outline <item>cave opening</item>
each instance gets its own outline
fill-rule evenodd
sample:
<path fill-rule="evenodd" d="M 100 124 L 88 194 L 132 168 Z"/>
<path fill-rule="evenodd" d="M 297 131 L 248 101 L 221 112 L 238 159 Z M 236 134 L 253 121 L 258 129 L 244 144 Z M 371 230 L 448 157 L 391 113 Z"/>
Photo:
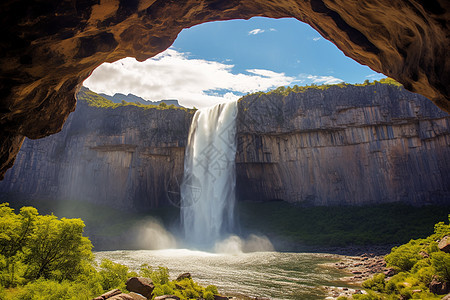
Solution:
<path fill-rule="evenodd" d="M 380 79 L 386 76 L 370 69 L 345 56 L 336 46 L 322 37 L 310 26 L 293 18 L 275 19 L 255 17 L 248 20 L 233 20 L 203 23 L 182 31 L 172 46 L 155 57 L 142 62 L 136 61 L 132 58 L 126 58 L 113 63 L 106 63 L 98 67 L 84 83 L 90 90 L 112 96 L 117 93 L 126 94 L 130 93 L 148 100 L 159 101 L 166 99 L 177 99 L 182 106 L 200 108 L 226 101 L 235 100 L 248 93 L 263 92 L 282 86 L 321 84 L 333 84 L 341 82 L 354 83 L 361 83 L 366 80 Z"/>
<path fill-rule="evenodd" d="M 14 199 L 14 205 L 42 205 L 42 211 L 68 217 L 85 216 L 86 232 L 99 250 L 136 249 L 167 249 L 163 251 L 116 251 L 96 253 L 97 257 L 118 261 L 138 270 L 142 262 L 167 266 L 176 273 L 193 272 L 202 284 L 217 283 L 221 292 L 285 299 L 321 298 L 339 293 L 346 298 L 349 287 L 335 287 L 338 278 L 343 276 L 336 268 L 322 267 L 325 261 L 333 262 L 328 255 L 302 253 L 347 246 L 364 246 L 374 242 L 385 253 L 384 243 L 397 243 L 429 235 L 433 224 L 448 218 L 449 178 L 448 116 L 429 104 L 429 100 L 405 91 L 397 85 L 366 84 L 362 86 L 342 84 L 328 89 L 314 88 L 303 96 L 301 88 L 281 89 L 272 94 L 256 93 L 243 98 L 237 122 L 239 181 L 243 186 L 253 181 L 255 188 L 244 191 L 248 198 L 270 200 L 257 203 L 245 200 L 240 208 L 242 238 L 232 235 L 219 243 L 215 254 L 180 249 L 166 250 L 178 246 L 176 219 L 179 213 L 163 206 L 169 182 L 175 186 L 182 164 L 186 142 L 179 138 L 185 136 L 193 115 L 191 109 L 166 109 L 167 103 L 154 110 L 127 103 L 141 101 L 137 96 L 119 95 L 120 103 L 110 104 L 96 93 L 82 88 L 77 110 L 69 118 L 62 133 L 40 140 L 26 140 L 14 167 L 0 184 L 1 200 Z M 78 2 L 70 9 L 60 7 L 52 16 L 33 22 L 21 22 L 21 26 L 33 25 L 33 39 L 44 28 L 44 38 L 35 42 L 29 51 L 14 51 L 22 56 L 3 65 L 8 72 L 20 74 L 21 82 L 9 81 L 6 85 L 12 92 L 1 120 L 7 125 L 2 153 L 2 174 L 11 165 L 25 135 L 36 138 L 58 131 L 75 104 L 72 96 L 77 86 L 98 63 L 129 55 L 142 59 L 166 49 L 180 29 L 211 20 L 258 15 L 295 16 L 308 22 L 352 57 L 402 81 L 409 90 L 419 91 L 444 108 L 448 108 L 448 100 L 445 55 L 444 4 L 426 5 L 412 1 L 365 5 L 356 2 L 340 5 L 335 1 L 272 2 L 246 1 L 121 1 Z M 271 89 L 273 80 L 282 85 L 357 82 L 337 74 L 347 68 L 309 72 L 294 67 L 303 66 L 310 60 L 278 53 L 294 71 L 273 68 L 273 56 L 262 61 L 269 64 L 241 66 L 234 57 L 205 56 L 176 44 L 153 59 L 152 63 L 164 63 L 176 71 L 171 74 L 162 67 L 149 83 L 140 80 L 148 74 L 128 59 L 117 63 L 130 71 L 121 79 L 111 80 L 115 67 L 106 68 L 99 81 L 112 83 L 105 93 L 130 93 L 151 87 L 158 93 L 141 96 L 150 100 L 182 100 L 180 95 L 190 93 L 186 107 L 200 107 L 199 98 L 210 102 L 235 99 L 249 92 Z M 181 86 L 191 87 L 210 78 L 194 73 L 188 61 L 225 71 L 216 83 L 183 92 Z M 298 32 L 279 42 L 262 42 L 243 59 L 250 63 L 265 51 L 276 53 L 274 46 L 296 40 Z M 278 27 L 257 25 L 242 31 L 242 37 L 255 39 L 282 32 Z M 326 41 L 314 33 L 297 50 Z M 35 118 L 24 116 L 27 106 L 13 102 L 22 98 L 29 102 Z M 334 55 L 320 55 L 319 48 L 309 52 L 319 54 L 319 63 L 329 64 Z M 225 41 L 219 36 L 222 46 L 233 46 L 241 52 L 252 48 Z M 17 195 L 16 191 L 38 195 L 31 203 Z M 50 197 L 61 196 L 58 183 L 63 184 L 64 198 L 56 204 Z M 13 45 L 20 50 L 27 41 L 15 39 Z M 255 89 L 250 91 L 240 86 L 254 81 Z M 124 84 L 134 91 L 113 90 Z M 34 18 L 33 10 L 27 9 L 27 18 Z M 69 23 L 60 20 L 72 13 Z M 31 68 L 38 61 L 45 62 L 38 68 Z M 5 185 L 18 189 L 4 192 Z M 181 205 L 174 197 L 172 206 Z M 181 73 L 178 66 L 187 63 Z M 30 176 L 20 172 L 33 170 Z M 380 76 L 367 72 L 364 76 Z"/>

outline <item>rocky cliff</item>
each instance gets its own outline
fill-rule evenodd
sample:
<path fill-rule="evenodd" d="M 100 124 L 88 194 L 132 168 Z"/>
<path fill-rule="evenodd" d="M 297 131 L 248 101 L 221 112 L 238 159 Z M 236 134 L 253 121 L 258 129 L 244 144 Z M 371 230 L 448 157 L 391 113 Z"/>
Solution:
<path fill-rule="evenodd" d="M 177 177 L 183 174 L 184 151 L 193 112 L 179 109 L 168 109 L 144 108 L 131 105 L 112 108 L 91 106 L 84 100 L 79 100 L 76 112 L 71 115 L 60 133 L 38 140 L 26 140 L 20 152 L 15 165 L 8 173 L 4 181 L 0 182 L 0 192 L 17 193 L 35 197 L 44 197 L 56 200 L 81 200 L 130 209 L 147 209 L 161 206 L 162 202 L 167 203 L 167 190 L 177 190 Z M 86 94 L 82 91 L 78 96 L 82 99 L 86 99 Z"/>
<path fill-rule="evenodd" d="M 275 93 L 250 95 L 240 100 L 238 122 L 237 188 L 241 199 L 264 200 L 282 199 L 286 201 L 317 205 L 357 205 L 401 201 L 417 205 L 450 202 L 450 117 L 427 102 L 426 98 L 392 85 L 377 84 L 366 86 L 333 86 L 328 89 L 309 89 L 305 92 L 284 95 Z"/>
<path fill-rule="evenodd" d="M 397 86 L 384 84 L 365 86 L 339 85 L 326 88 L 311 88 L 299 93 L 287 92 L 248 95 L 240 100 L 238 106 L 238 150 L 236 159 L 238 199 L 258 201 L 282 200 L 310 205 L 358 205 L 401 201 L 417 205 L 450 202 L 450 118 L 422 96 L 411 93 Z M 133 106 L 119 106 L 115 108 L 93 107 L 80 100 L 76 112 L 71 115 L 61 133 L 39 140 L 26 140 L 19 154 L 15 165 L 0 184 L 0 193 L 24 193 L 28 195 L 42 195 L 55 199 L 85 200 L 135 210 L 178 204 L 179 181 L 183 172 L 184 152 L 193 111 L 177 109 L 149 109 Z"/>

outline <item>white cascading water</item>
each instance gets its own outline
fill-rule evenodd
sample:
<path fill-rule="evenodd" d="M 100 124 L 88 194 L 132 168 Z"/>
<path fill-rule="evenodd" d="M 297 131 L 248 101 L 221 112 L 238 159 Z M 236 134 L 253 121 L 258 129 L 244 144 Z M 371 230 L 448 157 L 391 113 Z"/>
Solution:
<path fill-rule="evenodd" d="M 237 102 L 234 101 L 199 110 L 195 114 L 190 128 L 185 158 L 183 181 L 181 185 L 181 218 L 186 241 L 189 245 L 198 248 L 205 248 L 212 247 L 220 238 L 222 234 L 232 229 L 235 198 L 236 175 L 235 170 Z"/>

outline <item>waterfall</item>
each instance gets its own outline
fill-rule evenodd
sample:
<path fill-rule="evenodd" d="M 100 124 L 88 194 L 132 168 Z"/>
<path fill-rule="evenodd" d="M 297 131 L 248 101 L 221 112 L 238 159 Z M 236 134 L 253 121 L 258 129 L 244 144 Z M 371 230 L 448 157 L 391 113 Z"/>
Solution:
<path fill-rule="evenodd" d="M 181 220 L 184 230 L 186 240 L 189 245 L 199 248 L 207 248 L 213 246 L 222 234 L 232 229 L 235 198 L 235 191 L 236 177 L 235 170 L 237 102 L 235 101 L 198 110 L 195 114 L 190 128 L 185 158 L 183 180 L 181 186 Z"/>

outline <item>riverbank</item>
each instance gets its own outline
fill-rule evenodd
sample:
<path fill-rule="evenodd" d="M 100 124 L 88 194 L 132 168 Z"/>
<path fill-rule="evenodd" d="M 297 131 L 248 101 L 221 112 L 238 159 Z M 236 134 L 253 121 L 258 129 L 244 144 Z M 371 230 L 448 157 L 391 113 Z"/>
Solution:
<path fill-rule="evenodd" d="M 355 294 L 363 294 L 365 292 L 360 284 L 377 273 L 382 273 L 389 274 L 390 270 L 386 267 L 386 263 L 384 260 L 385 255 L 387 255 L 392 247 L 383 245 L 384 246 L 376 246 L 369 248 L 352 247 L 350 248 L 336 249 L 337 252 L 350 253 L 353 255 L 342 255 L 340 261 L 338 262 L 326 264 L 327 267 L 334 268 L 345 271 L 348 275 L 340 278 L 340 281 L 352 287 L 341 287 L 337 286 L 333 287 L 324 287 L 327 294 L 326 300 L 338 299 L 341 296 L 350 297 Z"/>

